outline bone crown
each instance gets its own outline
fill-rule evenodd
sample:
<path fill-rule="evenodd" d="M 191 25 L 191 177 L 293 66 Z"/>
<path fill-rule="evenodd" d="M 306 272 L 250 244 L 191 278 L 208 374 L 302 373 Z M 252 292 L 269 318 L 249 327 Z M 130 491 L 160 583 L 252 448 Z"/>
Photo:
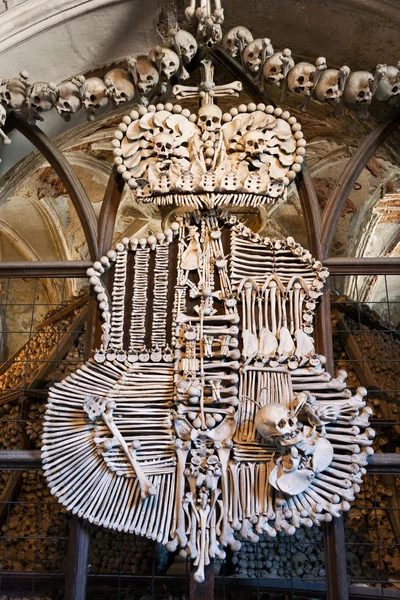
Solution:
<path fill-rule="evenodd" d="M 262 104 L 244 104 L 225 113 L 214 103 L 204 104 L 196 114 L 178 104 L 169 104 L 141 107 L 124 116 L 113 141 L 115 161 L 118 171 L 127 183 L 135 200 L 144 203 L 185 205 L 210 208 L 232 204 L 255 206 L 286 199 L 288 186 L 300 170 L 306 145 L 300 125 L 287 111 Z"/>

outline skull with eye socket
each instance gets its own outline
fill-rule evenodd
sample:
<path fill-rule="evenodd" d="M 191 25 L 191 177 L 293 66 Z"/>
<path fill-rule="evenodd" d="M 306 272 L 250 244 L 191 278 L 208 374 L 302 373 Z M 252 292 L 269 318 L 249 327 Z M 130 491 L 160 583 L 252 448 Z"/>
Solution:
<path fill-rule="evenodd" d="M 271 403 L 265 405 L 257 411 L 255 418 L 255 426 L 260 435 L 269 441 L 277 445 L 286 446 L 292 446 L 300 442 L 303 438 L 299 422 L 296 416 L 286 407 L 278 403 Z"/>
<path fill-rule="evenodd" d="M 158 159 L 164 161 L 169 160 L 173 152 L 174 141 L 174 137 L 167 133 L 158 133 L 154 138 L 154 151 Z"/>
<path fill-rule="evenodd" d="M 258 157 L 265 151 L 266 147 L 266 141 L 261 132 L 257 131 L 247 131 L 243 136 L 243 140 L 246 154 L 251 157 Z"/>
<path fill-rule="evenodd" d="M 199 117 L 198 120 L 198 124 L 202 131 L 203 132 L 214 132 L 220 129 L 221 125 L 222 117 L 222 111 L 217 105 L 211 104 L 206 104 L 200 108 L 198 113 Z"/>

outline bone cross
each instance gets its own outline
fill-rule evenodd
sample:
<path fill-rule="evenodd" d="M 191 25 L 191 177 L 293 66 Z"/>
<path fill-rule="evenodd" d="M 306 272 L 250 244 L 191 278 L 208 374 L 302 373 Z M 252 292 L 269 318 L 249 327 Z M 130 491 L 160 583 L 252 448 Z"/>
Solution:
<path fill-rule="evenodd" d="M 231 83 L 222 85 L 216 85 L 214 82 L 214 66 L 210 60 L 205 59 L 201 61 L 201 82 L 199 86 L 195 86 L 175 85 L 173 88 L 173 94 L 178 100 L 199 97 L 202 102 L 202 106 L 213 103 L 213 97 L 232 96 L 238 96 L 243 87 L 241 81 L 235 81 Z"/>
<path fill-rule="evenodd" d="M 94 421 L 101 418 L 113 436 L 113 440 L 119 445 L 126 456 L 134 471 L 138 479 L 141 490 L 141 496 L 144 498 L 156 494 L 156 489 L 146 477 L 135 456 L 135 451 L 138 447 L 138 443 L 133 442 L 133 447 L 129 448 L 126 442 L 114 421 L 112 413 L 116 406 L 114 402 L 108 398 L 103 398 L 96 396 L 87 396 L 84 400 L 84 409 L 90 419 Z"/>

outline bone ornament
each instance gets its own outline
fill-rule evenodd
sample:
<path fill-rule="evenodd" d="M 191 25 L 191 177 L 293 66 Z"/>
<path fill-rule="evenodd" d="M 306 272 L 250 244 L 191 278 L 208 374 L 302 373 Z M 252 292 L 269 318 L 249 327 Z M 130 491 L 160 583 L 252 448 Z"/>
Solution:
<path fill-rule="evenodd" d="M 57 88 L 57 101 L 55 107 L 58 113 L 64 120 L 68 121 L 71 119 L 71 115 L 74 114 L 80 110 L 82 106 L 82 94 L 81 90 L 82 82 L 78 80 L 72 80 L 60 84 Z"/>
<path fill-rule="evenodd" d="M 220 206 L 226 201 L 228 191 L 239 195 L 237 201 L 242 205 L 251 205 L 255 203 L 274 202 L 286 195 L 286 188 L 301 169 L 305 145 L 300 125 L 286 112 L 263 105 L 241 105 L 225 114 L 213 102 L 213 98 L 220 95 L 236 95 L 239 88 L 236 83 L 217 86 L 212 81 L 213 68 L 210 61 L 203 61 L 203 81 L 198 88 L 191 86 L 174 86 L 175 96 L 188 98 L 200 96 L 202 104 L 196 116 L 178 105 L 162 104 L 132 111 L 124 120 L 116 134 L 113 142 L 116 165 L 135 199 L 160 205 L 166 204 Z"/>
<path fill-rule="evenodd" d="M 300 527 L 317 526 L 348 509 L 359 488 L 361 473 L 354 479 L 350 470 L 363 468 L 371 452 L 373 436 L 365 410 L 365 390 L 345 394 L 345 372 L 333 378 L 323 370 L 324 358 L 315 355 L 312 334 L 313 314 L 328 271 L 293 239 L 273 240 L 253 233 L 233 216 L 215 209 L 182 218 L 164 233 L 137 240 L 125 239 L 88 271 L 102 309 L 106 332 L 99 355 L 50 390 L 50 401 L 46 410 L 43 441 L 44 470 L 52 492 L 69 509 L 100 525 L 117 528 L 123 515 L 122 530 L 145 535 L 194 560 L 198 582 L 204 579 L 204 567 L 215 557 L 223 558 L 226 544 L 237 552 L 240 543 L 232 534 L 239 531 L 241 539 L 256 542 L 262 533 L 273 538 L 279 531 L 290 536 Z M 158 337 L 160 308 L 156 301 L 160 293 L 166 314 L 172 314 L 171 326 L 162 320 L 163 333 Z M 171 243 L 176 245 L 177 263 L 165 279 Z M 102 280 L 113 269 L 113 289 L 106 293 Z M 172 293 L 164 294 L 163 280 Z M 242 254 L 253 259 L 242 264 Z M 220 232 L 227 228 L 224 244 Z M 230 261 L 219 261 L 227 254 Z"/>

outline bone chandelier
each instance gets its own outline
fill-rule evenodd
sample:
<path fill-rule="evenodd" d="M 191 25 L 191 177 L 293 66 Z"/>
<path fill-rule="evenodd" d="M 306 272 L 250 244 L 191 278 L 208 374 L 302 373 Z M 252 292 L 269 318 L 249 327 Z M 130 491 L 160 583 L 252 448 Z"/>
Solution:
<path fill-rule="evenodd" d="M 214 558 L 224 559 L 226 545 L 238 550 L 242 540 L 257 542 L 261 533 L 274 538 L 279 531 L 293 536 L 297 528 L 318 526 L 349 509 L 364 473 L 375 432 L 367 426 L 371 412 L 365 405 L 366 390 L 360 387 L 354 395 L 346 388 L 344 370 L 333 377 L 324 369 L 325 358 L 315 352 L 313 338 L 314 310 L 329 272 L 291 237 L 281 241 L 259 237 L 225 210 L 234 204 L 255 205 L 283 196 L 286 187 L 300 169 L 306 145 L 298 122 L 286 112 L 266 105 L 243 105 L 224 114 L 214 102 L 220 95 L 238 95 L 241 82 L 220 86 L 213 84 L 211 63 L 205 58 L 200 87 L 175 86 L 174 95 L 178 98 L 201 96 L 201 106 L 195 115 L 177 103 L 137 108 L 123 118 L 114 139 L 114 153 L 119 172 L 138 201 L 185 206 L 188 211 L 167 230 L 147 239 L 126 238 L 87 271 L 102 313 L 101 346 L 88 363 L 50 390 L 43 435 L 43 467 L 52 493 L 71 511 L 95 524 L 148 537 L 194 561 L 197 581 L 204 581 L 204 568 Z M 222 8 L 217 4 L 212 14 L 208 3 L 196 10 L 200 18 L 199 37 L 202 41 L 219 38 Z M 102 280 L 105 272 L 112 274 L 111 294 Z M 195 13 L 194 1 L 187 12 Z"/>

